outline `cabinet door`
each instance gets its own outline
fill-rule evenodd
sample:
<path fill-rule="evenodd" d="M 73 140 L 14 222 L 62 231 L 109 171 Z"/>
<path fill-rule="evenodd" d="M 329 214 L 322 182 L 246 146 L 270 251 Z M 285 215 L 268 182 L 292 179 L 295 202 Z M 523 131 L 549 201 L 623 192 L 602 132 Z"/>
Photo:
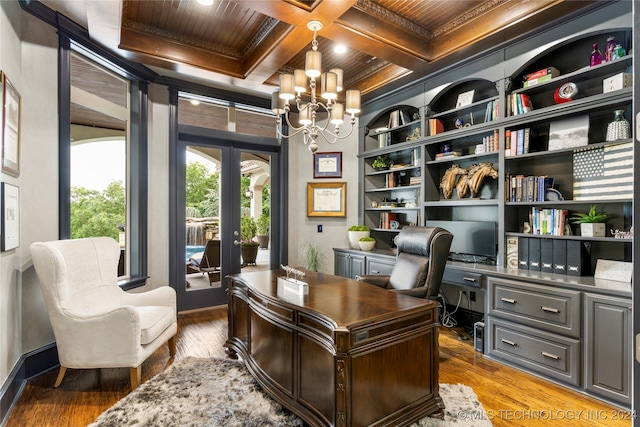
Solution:
<path fill-rule="evenodd" d="M 631 303 L 629 299 L 610 297 L 593 294 L 585 294 L 585 388 L 589 391 L 628 406 L 630 405 L 631 383 L 632 338 Z"/>
<path fill-rule="evenodd" d="M 339 252 L 335 251 L 334 254 L 334 274 L 338 276 L 345 277 L 349 277 L 349 253 Z"/>
<path fill-rule="evenodd" d="M 350 275 L 346 277 L 353 279 L 355 279 L 357 275 L 365 274 L 366 270 L 365 269 L 366 264 L 365 263 L 365 256 L 355 255 L 351 254 L 350 257 Z"/>
<path fill-rule="evenodd" d="M 393 269 L 395 262 L 395 258 L 391 259 L 384 258 L 380 257 L 376 257 L 368 256 L 366 259 L 366 274 L 386 275 L 390 275 Z"/>

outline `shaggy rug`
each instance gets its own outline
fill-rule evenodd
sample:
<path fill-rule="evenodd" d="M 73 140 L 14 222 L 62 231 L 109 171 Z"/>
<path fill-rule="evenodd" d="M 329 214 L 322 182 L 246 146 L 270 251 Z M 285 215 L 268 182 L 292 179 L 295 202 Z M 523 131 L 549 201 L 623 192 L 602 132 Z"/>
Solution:
<path fill-rule="evenodd" d="M 190 426 L 194 427 L 223 426 L 227 427 L 306 426 L 302 420 L 268 397 L 246 369 L 243 362 L 220 358 L 187 358 L 177 361 L 165 371 L 148 380 L 101 415 L 88 427 L 153 426 Z M 440 384 L 440 393 L 445 405 L 445 419 L 441 420 L 426 417 L 411 427 L 470 426 L 492 426 L 472 389 L 468 386 Z"/>

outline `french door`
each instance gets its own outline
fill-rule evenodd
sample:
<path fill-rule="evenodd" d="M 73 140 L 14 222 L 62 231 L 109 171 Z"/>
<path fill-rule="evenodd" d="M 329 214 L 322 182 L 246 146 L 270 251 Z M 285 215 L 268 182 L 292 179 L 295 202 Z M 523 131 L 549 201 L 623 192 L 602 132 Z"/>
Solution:
<path fill-rule="evenodd" d="M 281 210 L 277 201 L 281 199 L 280 150 L 278 144 L 266 145 L 252 137 L 187 126 L 180 126 L 177 143 L 171 157 L 172 168 L 175 172 L 171 194 L 170 266 L 170 278 L 176 286 L 179 311 L 190 310 L 226 304 L 227 300 L 226 276 L 248 270 L 277 268 L 282 258 L 281 247 Z M 248 260 L 243 253 L 243 217 L 255 223 L 262 214 L 267 214 L 270 238 L 266 247 L 256 249 L 258 259 Z M 219 247 L 218 251 L 211 249 L 212 243 Z"/>

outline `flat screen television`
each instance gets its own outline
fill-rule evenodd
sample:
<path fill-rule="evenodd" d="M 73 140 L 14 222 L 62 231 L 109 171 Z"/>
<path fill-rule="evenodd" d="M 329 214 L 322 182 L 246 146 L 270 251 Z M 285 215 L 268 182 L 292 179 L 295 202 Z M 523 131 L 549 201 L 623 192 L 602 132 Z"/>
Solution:
<path fill-rule="evenodd" d="M 450 250 L 450 259 L 459 261 L 495 264 L 497 252 L 497 228 L 495 222 L 487 221 L 459 221 L 427 220 L 427 226 L 444 228 L 453 234 L 453 238 Z"/>

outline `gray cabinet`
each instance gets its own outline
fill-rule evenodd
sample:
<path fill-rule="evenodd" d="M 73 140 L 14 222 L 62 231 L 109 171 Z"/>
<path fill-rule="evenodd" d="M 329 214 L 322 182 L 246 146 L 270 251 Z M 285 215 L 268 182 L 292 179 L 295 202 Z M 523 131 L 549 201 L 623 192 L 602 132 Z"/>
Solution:
<path fill-rule="evenodd" d="M 585 293 L 585 343 L 584 347 L 585 373 L 585 390 L 628 406 L 631 402 L 632 354 L 632 315 L 630 299 L 612 297 L 595 294 Z"/>
<path fill-rule="evenodd" d="M 335 274 L 339 276 L 355 279 L 357 275 L 365 274 L 365 257 L 366 256 L 350 252 L 342 251 L 334 251 L 334 264 Z"/>

